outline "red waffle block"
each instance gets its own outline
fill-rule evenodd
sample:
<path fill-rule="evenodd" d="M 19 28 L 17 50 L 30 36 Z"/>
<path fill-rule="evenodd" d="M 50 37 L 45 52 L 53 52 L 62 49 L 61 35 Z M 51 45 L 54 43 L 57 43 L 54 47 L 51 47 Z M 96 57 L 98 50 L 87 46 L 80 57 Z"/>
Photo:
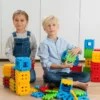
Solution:
<path fill-rule="evenodd" d="M 9 79 L 11 78 L 3 77 L 3 85 L 7 87 L 9 87 Z"/>
<path fill-rule="evenodd" d="M 11 76 L 14 80 L 15 78 L 15 71 L 12 67 L 11 72 Z"/>
<path fill-rule="evenodd" d="M 100 49 L 94 49 L 94 51 L 100 51 Z"/>
<path fill-rule="evenodd" d="M 91 74 L 100 74 L 100 63 L 96 63 L 92 62 L 91 65 Z"/>
<path fill-rule="evenodd" d="M 32 62 L 31 69 L 34 69 L 35 63 L 34 59 Z"/>
<path fill-rule="evenodd" d="M 82 66 L 75 66 L 69 69 L 72 71 L 75 72 L 82 72 Z"/>
<path fill-rule="evenodd" d="M 94 82 L 100 82 L 100 75 L 95 75 L 91 74 L 91 81 Z"/>
<path fill-rule="evenodd" d="M 40 89 L 41 92 L 45 93 L 47 89 L 48 90 L 51 90 L 46 86 L 41 86 Z"/>

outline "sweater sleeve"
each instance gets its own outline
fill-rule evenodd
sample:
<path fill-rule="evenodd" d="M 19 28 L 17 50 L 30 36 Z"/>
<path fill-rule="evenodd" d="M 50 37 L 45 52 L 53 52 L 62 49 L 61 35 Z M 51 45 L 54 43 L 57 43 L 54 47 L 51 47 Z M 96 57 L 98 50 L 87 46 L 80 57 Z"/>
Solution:
<path fill-rule="evenodd" d="M 42 67 L 44 67 L 46 69 L 50 69 L 50 67 L 52 64 L 52 63 L 49 59 L 49 54 L 47 45 L 43 43 L 41 43 L 39 48 L 38 51 L 38 56 L 40 57 L 40 61 L 42 65 Z"/>
<path fill-rule="evenodd" d="M 30 57 L 32 60 L 36 58 L 35 57 L 37 49 L 37 44 L 35 36 L 31 33 L 30 44 L 31 48 L 31 52 Z"/>
<path fill-rule="evenodd" d="M 13 55 L 13 49 L 14 41 L 13 36 L 10 36 L 7 41 L 5 49 L 5 54 L 11 63 L 15 63 L 15 57 Z"/>

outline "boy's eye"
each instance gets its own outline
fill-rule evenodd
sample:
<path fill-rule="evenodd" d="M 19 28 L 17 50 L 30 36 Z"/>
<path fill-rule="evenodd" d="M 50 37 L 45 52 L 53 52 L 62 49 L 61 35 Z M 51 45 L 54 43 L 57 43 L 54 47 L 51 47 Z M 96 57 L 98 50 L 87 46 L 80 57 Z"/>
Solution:
<path fill-rule="evenodd" d="M 55 26 L 55 24 L 52 25 Z"/>
<path fill-rule="evenodd" d="M 51 25 L 48 25 L 49 28 Z"/>

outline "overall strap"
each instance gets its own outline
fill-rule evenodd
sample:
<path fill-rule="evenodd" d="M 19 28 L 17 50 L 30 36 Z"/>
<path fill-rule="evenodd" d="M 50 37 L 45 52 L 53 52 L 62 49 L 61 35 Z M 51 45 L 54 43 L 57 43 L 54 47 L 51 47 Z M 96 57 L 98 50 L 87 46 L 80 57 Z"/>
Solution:
<path fill-rule="evenodd" d="M 31 32 L 29 31 L 27 31 L 27 36 L 30 37 Z M 15 39 L 16 35 L 17 37 L 16 32 L 13 32 L 12 34 Z"/>
<path fill-rule="evenodd" d="M 15 39 L 16 36 L 16 32 L 13 32 L 12 34 Z"/>
<path fill-rule="evenodd" d="M 27 31 L 27 36 L 30 37 L 31 32 L 29 31 Z"/>

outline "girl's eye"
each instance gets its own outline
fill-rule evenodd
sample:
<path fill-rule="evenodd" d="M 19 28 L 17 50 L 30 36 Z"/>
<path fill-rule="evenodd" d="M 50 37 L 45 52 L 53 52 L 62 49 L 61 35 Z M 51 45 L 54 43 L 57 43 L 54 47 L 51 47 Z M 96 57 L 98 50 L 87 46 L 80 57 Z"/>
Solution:
<path fill-rule="evenodd" d="M 18 22 L 18 19 L 15 19 L 16 22 Z"/>
<path fill-rule="evenodd" d="M 24 20 L 21 20 L 22 23 Z"/>

